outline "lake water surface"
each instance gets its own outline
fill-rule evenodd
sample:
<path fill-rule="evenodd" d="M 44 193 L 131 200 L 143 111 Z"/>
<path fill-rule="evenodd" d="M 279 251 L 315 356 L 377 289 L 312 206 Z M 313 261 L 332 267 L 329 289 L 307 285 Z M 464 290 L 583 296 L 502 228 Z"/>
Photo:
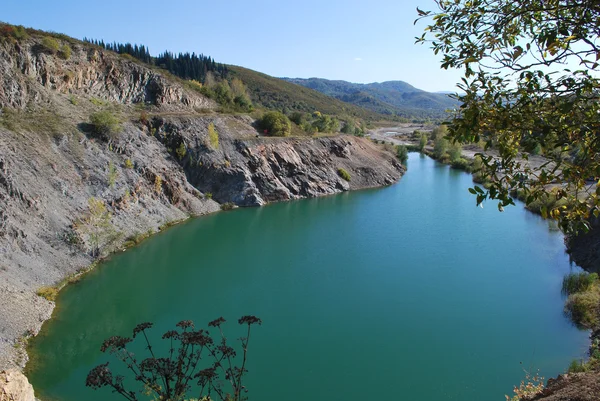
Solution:
<path fill-rule="evenodd" d="M 224 328 L 232 340 L 239 336 L 236 319 L 248 313 L 261 317 L 264 323 L 254 329 L 249 352 L 247 384 L 249 399 L 258 401 L 449 400 L 471 401 L 502 400 L 524 376 L 524 368 L 548 377 L 563 372 L 572 359 L 585 356 L 589 335 L 574 328 L 562 314 L 564 300 L 560 293 L 561 279 L 571 269 L 560 232 L 550 231 L 546 222 L 517 205 L 500 214 L 492 202 L 479 209 L 466 189 L 473 185 L 470 176 L 413 153 L 409 159 L 407 173 L 398 184 L 385 188 L 232 211 L 199 218 L 155 236 L 135 248 L 111 258 L 77 284 L 69 286 L 59 295 L 57 311 L 30 348 L 33 362 L 28 367 L 28 375 L 40 397 L 65 401 L 122 399 L 105 388 L 96 392 L 84 386 L 88 370 L 111 358 L 98 350 L 103 340 L 112 335 L 129 335 L 137 322 L 154 321 L 156 341 L 179 320 L 193 319 L 199 327 L 220 315 L 230 320 Z"/>

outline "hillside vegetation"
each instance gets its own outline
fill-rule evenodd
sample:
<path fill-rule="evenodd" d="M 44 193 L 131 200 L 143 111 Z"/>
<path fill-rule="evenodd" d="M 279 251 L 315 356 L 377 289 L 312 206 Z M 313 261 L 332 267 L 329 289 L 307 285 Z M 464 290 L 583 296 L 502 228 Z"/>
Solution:
<path fill-rule="evenodd" d="M 246 84 L 253 102 L 263 107 L 281 111 L 285 114 L 290 114 L 295 111 L 309 113 L 318 111 L 324 114 L 334 115 L 344 120 L 350 118 L 364 120 L 371 123 L 383 121 L 396 121 L 403 122 L 407 120 L 398 116 L 386 115 L 351 104 L 331 97 L 318 91 L 258 72 L 238 66 L 228 66 L 229 75 L 238 78 Z"/>

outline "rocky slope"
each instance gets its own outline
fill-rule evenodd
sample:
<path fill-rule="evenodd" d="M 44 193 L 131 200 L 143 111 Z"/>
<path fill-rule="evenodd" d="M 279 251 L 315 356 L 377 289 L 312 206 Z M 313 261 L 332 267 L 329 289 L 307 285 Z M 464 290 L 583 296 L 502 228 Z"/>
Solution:
<path fill-rule="evenodd" d="M 597 218 L 592 221 L 592 228 L 589 232 L 569 237 L 566 241 L 567 250 L 572 260 L 587 271 L 592 272 L 600 273 L 600 218 Z"/>
<path fill-rule="evenodd" d="M 219 114 L 213 101 L 186 87 L 185 83 L 115 54 L 60 36 L 53 37 L 61 48 L 67 44 L 72 51 L 68 58 L 44 46 L 44 33 L 31 34 L 26 40 L 0 40 L 0 233 L 0 369 L 25 364 L 26 356 L 23 350 L 26 337 L 37 333 L 43 321 L 50 317 L 54 303 L 36 294 L 42 287 L 52 287 L 88 267 L 98 257 L 123 248 L 175 221 L 217 211 L 225 201 L 242 206 L 258 206 L 269 202 L 331 194 L 347 190 L 391 184 L 400 178 L 404 170 L 394 156 L 383 151 L 365 139 L 345 136 L 318 138 L 267 138 L 258 135 L 249 116 Z M 120 127 L 109 137 L 97 133 L 90 124 L 90 114 L 107 111 L 120 118 Z M 209 126 L 215 127 L 219 145 L 209 140 Z M 337 174 L 341 167 L 353 177 L 348 183 Z M 46 290 L 47 299 L 53 294 L 51 288 Z"/>
<path fill-rule="evenodd" d="M 162 74 L 139 64 L 127 57 L 118 57 L 97 47 L 91 46 L 62 36 L 58 38 L 38 36 L 24 40 L 0 39 L 0 107 L 10 107 L 20 109 L 35 106 L 54 105 L 60 102 L 60 94 L 67 95 L 70 99 L 82 96 L 116 102 L 123 104 L 146 103 L 158 106 L 163 110 L 168 109 L 176 110 L 215 109 L 215 103 L 183 88 L 182 84 L 167 78 Z M 68 58 L 45 43 L 43 39 L 55 41 L 60 47 L 68 46 L 70 54 Z"/>
<path fill-rule="evenodd" d="M 538 396 L 531 398 L 532 401 L 596 401 L 600 399 L 600 372 L 588 372 L 584 373 L 573 373 L 562 375 L 555 379 L 549 379 L 547 388 Z"/>

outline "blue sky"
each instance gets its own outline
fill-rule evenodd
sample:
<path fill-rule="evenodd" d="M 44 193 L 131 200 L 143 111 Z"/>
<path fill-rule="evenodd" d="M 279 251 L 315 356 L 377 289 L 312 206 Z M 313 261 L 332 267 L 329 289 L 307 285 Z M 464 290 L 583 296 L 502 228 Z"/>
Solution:
<path fill-rule="evenodd" d="M 403 80 L 419 88 L 431 91 L 454 91 L 461 71 L 447 71 L 439 69 L 439 60 L 428 47 L 414 44 L 414 38 L 421 34 L 426 25 L 423 21 L 413 26 L 417 6 L 423 9 L 434 9 L 434 0 L 305 0 L 300 2 L 261 0 L 249 1 L 189 0 L 168 2 L 156 0 L 137 1 L 3 0 L 0 21 L 64 33 L 77 38 L 85 37 L 147 45 L 153 55 L 167 49 L 177 52 L 186 51 L 207 54 L 220 62 L 239 65 L 279 77 L 317 77 L 358 82 L 379 82 L 389 80 Z"/>

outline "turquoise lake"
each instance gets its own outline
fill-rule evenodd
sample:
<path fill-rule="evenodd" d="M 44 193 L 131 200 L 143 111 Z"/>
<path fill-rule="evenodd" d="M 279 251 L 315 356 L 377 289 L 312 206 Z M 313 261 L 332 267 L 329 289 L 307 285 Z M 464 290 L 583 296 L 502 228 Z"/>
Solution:
<path fill-rule="evenodd" d="M 112 335 L 129 335 L 137 322 L 154 321 L 154 343 L 161 344 L 160 336 L 181 320 L 192 319 L 199 328 L 220 315 L 229 320 L 224 329 L 233 342 L 241 334 L 236 318 L 248 314 L 259 316 L 264 324 L 254 327 L 249 349 L 247 385 L 249 401 L 417 400 L 430 401 L 452 400 L 469 401 L 502 400 L 525 376 L 524 369 L 548 377 L 562 373 L 573 359 L 585 357 L 589 333 L 577 330 L 563 314 L 564 298 L 559 291 L 564 274 L 579 269 L 570 265 L 560 232 L 550 230 L 547 222 L 517 206 L 500 213 L 491 201 L 480 209 L 466 189 L 473 185 L 470 175 L 411 152 L 407 172 L 400 182 L 390 187 L 219 213 L 193 220 L 152 237 L 139 246 L 113 256 L 82 280 L 60 292 L 57 310 L 29 349 L 33 357 L 27 371 L 39 398 L 66 401 L 125 399 L 107 389 L 95 391 L 84 386 L 89 369 L 112 358 L 98 351 L 103 340 Z"/>

